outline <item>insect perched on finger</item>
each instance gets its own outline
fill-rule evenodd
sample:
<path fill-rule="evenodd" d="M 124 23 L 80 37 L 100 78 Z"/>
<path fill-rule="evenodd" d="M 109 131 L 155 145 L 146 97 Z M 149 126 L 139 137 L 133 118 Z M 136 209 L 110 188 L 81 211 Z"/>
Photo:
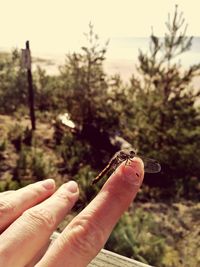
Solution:
<path fill-rule="evenodd" d="M 133 149 L 127 149 L 125 150 L 121 150 L 116 153 L 115 154 L 111 159 L 104 169 L 99 173 L 97 177 L 93 179 L 92 184 L 94 184 L 98 182 L 103 176 L 107 174 L 108 171 L 112 169 L 116 169 L 121 163 L 125 161 L 125 165 L 128 165 L 128 162 L 133 160 L 135 156 L 141 158 L 144 164 L 144 171 L 148 173 L 155 173 L 160 172 L 161 168 L 160 164 L 155 160 L 154 159 L 146 158 L 136 153 L 137 152 Z M 136 173 L 137 177 L 138 176 L 140 175 Z"/>

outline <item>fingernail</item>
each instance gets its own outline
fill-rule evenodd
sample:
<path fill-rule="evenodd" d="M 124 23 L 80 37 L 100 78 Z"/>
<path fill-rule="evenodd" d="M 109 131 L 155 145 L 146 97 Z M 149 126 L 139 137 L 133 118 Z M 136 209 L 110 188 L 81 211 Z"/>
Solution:
<path fill-rule="evenodd" d="M 69 181 L 69 182 L 65 184 L 65 188 L 70 192 L 72 193 L 76 193 L 78 190 L 78 186 L 76 182 L 74 181 Z"/>
<path fill-rule="evenodd" d="M 124 166 L 124 175 L 128 182 L 133 185 L 139 187 L 141 185 L 143 178 L 143 171 L 142 173 L 143 164 L 140 159 L 136 161 L 134 161 L 128 166 Z"/>
<path fill-rule="evenodd" d="M 55 181 L 52 179 L 47 179 L 43 181 L 42 180 L 42 185 L 45 189 L 50 190 L 54 189 L 55 187 Z"/>

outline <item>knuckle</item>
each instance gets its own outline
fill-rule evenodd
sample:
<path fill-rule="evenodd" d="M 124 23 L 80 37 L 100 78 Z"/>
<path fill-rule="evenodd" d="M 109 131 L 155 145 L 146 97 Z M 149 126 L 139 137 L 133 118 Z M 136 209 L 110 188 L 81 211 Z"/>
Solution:
<path fill-rule="evenodd" d="M 9 213 L 11 213 L 15 210 L 15 206 L 14 203 L 11 202 L 6 200 L 1 200 L 0 203 L 0 214 L 1 216 L 5 215 Z"/>
<path fill-rule="evenodd" d="M 75 199 L 74 195 L 69 193 L 68 191 L 68 193 L 64 192 L 60 191 L 62 192 L 58 192 L 56 196 L 58 200 L 60 200 L 62 202 L 66 202 L 72 205 L 74 204 L 75 200 Z"/>
<path fill-rule="evenodd" d="M 10 251 L 8 249 L 2 248 L 0 246 L 0 266 L 10 266 L 9 263 L 11 262 L 9 262 L 11 257 L 10 256 Z"/>
<path fill-rule="evenodd" d="M 112 198 L 115 199 L 116 199 L 117 203 L 123 203 L 124 201 L 124 199 L 126 199 L 128 194 L 130 193 L 128 192 L 132 192 L 132 188 L 130 187 L 130 183 L 129 185 L 127 184 L 123 184 L 124 186 L 119 188 L 119 189 L 116 190 L 116 186 L 111 183 L 107 189 L 110 195 L 112 195 Z"/>
<path fill-rule="evenodd" d="M 40 198 L 42 192 L 41 188 L 36 185 L 30 185 L 30 187 L 26 189 L 29 190 L 30 195 L 34 198 Z"/>
<path fill-rule="evenodd" d="M 81 218 L 80 218 L 72 225 L 71 240 L 70 240 L 72 247 L 76 248 L 76 252 L 78 250 L 81 254 L 87 255 L 88 251 L 96 253 L 97 250 L 104 244 L 105 238 L 105 234 L 103 230 L 100 226 L 95 220 L 90 220 L 92 219 L 88 217 L 90 216 L 85 216 Z"/>
<path fill-rule="evenodd" d="M 50 212 L 43 208 L 33 208 L 28 210 L 27 210 L 23 213 L 23 217 L 27 220 L 34 225 L 40 226 L 42 227 L 46 227 L 43 229 L 47 229 L 46 228 L 50 230 L 54 229 L 55 225 L 56 225 L 56 221 L 54 217 L 51 212 Z"/>

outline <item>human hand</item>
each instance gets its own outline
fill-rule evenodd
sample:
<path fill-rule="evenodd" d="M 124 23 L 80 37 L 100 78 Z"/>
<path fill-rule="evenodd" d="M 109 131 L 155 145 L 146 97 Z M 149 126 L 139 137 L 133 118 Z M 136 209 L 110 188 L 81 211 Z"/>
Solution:
<path fill-rule="evenodd" d="M 77 200 L 79 193 L 77 184 L 73 181 L 64 184 L 55 192 L 55 182 L 51 179 L 46 180 L 29 185 L 16 191 L 11 191 L 0 193 L 0 266 L 9 267 L 29 267 L 33 266 L 38 267 L 83 267 L 88 265 L 91 260 L 95 257 L 104 245 L 117 221 L 133 200 L 137 193 L 144 177 L 144 167 L 142 161 L 138 158 L 134 158 L 129 165 L 122 163 L 106 182 L 99 193 L 84 210 L 77 215 L 68 225 L 46 252 L 46 249 L 49 243 L 49 238 L 58 225 L 71 209 Z"/>

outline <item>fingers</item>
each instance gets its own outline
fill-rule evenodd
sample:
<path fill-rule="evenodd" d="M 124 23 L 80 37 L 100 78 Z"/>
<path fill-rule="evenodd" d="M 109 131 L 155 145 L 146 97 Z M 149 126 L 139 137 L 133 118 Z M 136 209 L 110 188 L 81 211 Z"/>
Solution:
<path fill-rule="evenodd" d="M 13 266 L 17 267 L 20 266 L 24 266 L 31 261 L 34 256 L 37 255 L 41 248 L 45 246 L 50 236 L 60 222 L 70 210 L 74 204 L 77 199 L 79 194 L 77 184 L 72 181 L 63 185 L 50 197 L 41 203 L 27 210 L 14 222 L 6 229 L 0 237 L 0 266 L 6 266 L 8 267 Z M 19 257 L 19 248 L 23 253 L 23 257 Z M 12 255 L 12 257 L 8 257 L 8 255 Z"/>
<path fill-rule="evenodd" d="M 50 179 L 48 179 L 43 181 L 32 184 L 25 187 L 16 191 L 10 191 L 3 193 L 0 194 L 0 233 L 7 227 L 17 218 L 27 209 L 39 203 L 50 196 L 55 190 L 55 184 L 54 180 Z"/>
<path fill-rule="evenodd" d="M 7 190 L 9 191 L 1 192 L 0 194 L 0 198 L 3 196 L 10 194 L 16 191 L 12 190 Z"/>
<path fill-rule="evenodd" d="M 57 240 L 53 244 L 42 259 L 36 266 L 39 267 L 49 267 L 53 266 L 62 267 L 66 266 L 70 267 L 75 266 L 82 267 L 87 266 L 90 261 L 97 255 L 99 251 L 104 245 L 118 219 L 127 208 L 136 195 L 142 182 L 144 175 L 144 167 L 143 163 L 139 158 L 135 158 L 128 166 L 122 163 L 116 171 L 105 184 L 100 192 L 97 196 L 66 228 Z"/>

